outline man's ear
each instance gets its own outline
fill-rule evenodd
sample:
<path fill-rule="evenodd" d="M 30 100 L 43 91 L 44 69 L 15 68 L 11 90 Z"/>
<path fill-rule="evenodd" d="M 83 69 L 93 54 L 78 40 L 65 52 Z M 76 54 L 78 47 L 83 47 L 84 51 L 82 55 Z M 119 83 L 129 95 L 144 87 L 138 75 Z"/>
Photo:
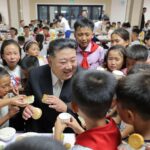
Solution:
<path fill-rule="evenodd" d="M 52 60 L 51 62 L 52 57 L 51 56 L 47 56 L 48 63 L 51 68 L 51 66 L 52 62 L 51 64 Z"/>
<path fill-rule="evenodd" d="M 71 102 L 71 106 L 74 113 L 77 113 L 78 111 L 78 106 L 75 102 Z"/>

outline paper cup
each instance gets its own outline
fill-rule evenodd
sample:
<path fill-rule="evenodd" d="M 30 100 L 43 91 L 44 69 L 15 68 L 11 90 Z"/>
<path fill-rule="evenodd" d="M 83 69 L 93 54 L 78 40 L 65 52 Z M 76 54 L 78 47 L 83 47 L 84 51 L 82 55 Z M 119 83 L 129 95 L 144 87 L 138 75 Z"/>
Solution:
<path fill-rule="evenodd" d="M 59 113 L 59 117 L 63 123 L 64 122 L 65 122 L 70 120 L 71 116 L 69 113 L 61 113 L 60 115 Z"/>

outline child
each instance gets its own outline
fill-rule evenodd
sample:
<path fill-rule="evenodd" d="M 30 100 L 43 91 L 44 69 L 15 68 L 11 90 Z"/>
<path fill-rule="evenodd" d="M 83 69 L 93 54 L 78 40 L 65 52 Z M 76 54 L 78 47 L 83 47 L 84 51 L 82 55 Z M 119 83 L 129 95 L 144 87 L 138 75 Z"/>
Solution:
<path fill-rule="evenodd" d="M 131 38 L 131 45 L 140 44 L 139 37 L 140 30 L 138 28 L 134 28 L 132 29 Z"/>
<path fill-rule="evenodd" d="M 108 71 L 113 72 L 111 71 L 117 70 L 121 70 L 125 68 L 126 66 L 126 58 L 125 53 L 126 49 L 122 46 L 118 45 L 114 46 L 113 46 L 109 48 L 105 56 L 104 63 L 104 67 L 106 67 Z"/>
<path fill-rule="evenodd" d="M 24 45 L 24 50 L 28 56 L 36 56 L 37 57 L 39 61 L 39 65 L 41 66 L 47 64 L 47 59 L 45 57 L 41 56 L 40 55 L 40 50 L 39 46 L 37 42 L 33 40 L 31 40 L 27 41 Z"/>
<path fill-rule="evenodd" d="M 19 65 L 20 64 L 21 56 L 21 50 L 17 42 L 13 40 L 5 40 L 2 45 L 1 48 L 1 53 L 0 51 L 2 60 L 4 66 L 10 75 L 11 77 L 11 81 L 13 86 L 16 90 L 21 87 L 21 79 L 23 75 L 21 71 L 21 69 Z M 18 92 L 17 90 L 16 92 Z"/>
<path fill-rule="evenodd" d="M 38 67 L 39 67 L 39 62 L 37 57 L 33 56 L 28 56 L 26 55 L 21 61 L 21 67 L 25 77 L 22 79 L 22 85 L 24 90 L 26 86 L 26 82 L 28 78 L 29 74 L 29 73 L 33 68 Z"/>
<path fill-rule="evenodd" d="M 11 82 L 9 73 L 4 69 L 5 68 L 0 67 L 0 128 L 8 126 L 9 124 L 8 120 L 12 117 L 17 113 L 19 112 L 19 108 L 17 107 L 10 107 L 8 110 L 8 105 L 20 106 L 23 107 L 27 105 L 23 102 L 23 100 L 24 96 L 18 96 L 11 98 L 6 98 L 7 94 L 11 91 Z"/>
<path fill-rule="evenodd" d="M 111 42 L 112 46 L 117 45 L 121 45 L 125 47 L 129 47 L 128 46 L 130 42 L 130 36 L 128 31 L 123 28 L 121 28 L 114 30 L 114 31 L 111 35 Z"/>
<path fill-rule="evenodd" d="M 93 31 L 94 25 L 92 21 L 86 18 L 81 18 L 83 19 L 79 19 L 75 22 L 74 27 L 75 30 L 74 35 L 79 45 L 77 49 L 77 56 L 78 64 L 82 67 L 86 69 L 92 68 L 95 69 L 99 66 L 101 66 L 103 62 L 104 56 L 104 52 L 103 48 L 97 45 L 96 43 L 92 42 L 93 35 Z"/>
<path fill-rule="evenodd" d="M 145 143 L 150 143 L 150 99 L 150 87 L 149 89 L 150 81 L 150 74 L 148 73 L 140 72 L 142 73 L 136 73 L 128 76 L 119 81 L 117 88 L 117 103 L 118 111 L 122 120 L 125 122 L 134 126 L 135 133 L 139 133 L 140 134 L 144 137 L 145 141 Z"/>
<path fill-rule="evenodd" d="M 75 148 L 85 148 L 97 150 L 101 149 L 102 150 L 113 150 L 117 149 L 117 146 L 120 142 L 120 133 L 116 126 L 116 125 L 112 119 L 108 118 L 106 118 L 106 114 L 108 110 L 110 107 L 115 90 L 116 82 L 115 78 L 108 72 L 103 71 L 103 72 L 91 70 L 87 70 L 89 71 L 84 71 L 77 74 L 73 80 L 72 86 L 73 98 L 72 107 L 74 111 L 75 112 L 84 119 L 86 125 L 86 129 L 84 132 L 84 130 L 77 122 L 73 117 L 69 120 L 64 123 L 62 123 L 58 116 L 56 123 L 55 124 L 55 138 L 59 140 L 61 139 L 61 135 L 65 127 L 70 127 L 78 134 L 76 138 Z"/>
<path fill-rule="evenodd" d="M 127 49 L 126 53 L 127 59 L 127 68 L 126 73 L 128 73 L 133 66 L 134 64 L 141 63 L 146 63 L 148 56 L 148 50 L 144 45 L 136 44 L 138 45 L 133 45 Z"/>
<path fill-rule="evenodd" d="M 145 45 L 149 50 L 150 52 L 150 33 L 147 33 L 145 36 L 144 40 L 145 44 Z"/>

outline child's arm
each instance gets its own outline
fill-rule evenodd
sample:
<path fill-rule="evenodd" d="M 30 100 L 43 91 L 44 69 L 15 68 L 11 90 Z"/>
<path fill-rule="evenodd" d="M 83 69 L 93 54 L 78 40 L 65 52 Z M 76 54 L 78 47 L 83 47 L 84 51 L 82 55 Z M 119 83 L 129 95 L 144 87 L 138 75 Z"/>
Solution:
<path fill-rule="evenodd" d="M 61 141 L 61 136 L 64 130 L 67 126 L 64 122 L 63 123 L 59 117 L 58 116 L 55 123 L 54 134 L 54 139 L 57 139 L 55 140 Z"/>
<path fill-rule="evenodd" d="M 55 139 L 61 141 L 61 135 L 66 127 L 69 127 L 73 129 L 76 134 L 80 134 L 80 133 L 84 132 L 84 130 L 79 124 L 74 117 L 70 117 L 72 118 L 68 121 L 62 122 L 58 116 L 57 119 L 55 123 L 55 127 L 54 136 Z"/>
<path fill-rule="evenodd" d="M 8 120 L 13 117 L 13 116 L 19 112 L 19 107 L 10 107 L 9 112 L 4 116 L 0 118 L 0 125 L 2 125 Z"/>
<path fill-rule="evenodd" d="M 13 105 L 21 107 L 24 107 L 28 104 L 24 102 L 23 99 L 25 96 L 23 95 L 18 95 L 20 96 L 16 96 L 12 98 L 5 98 L 0 100 L 0 108 L 7 105 Z"/>
<path fill-rule="evenodd" d="M 69 127 L 73 129 L 73 130 L 76 134 L 80 134 L 85 131 L 80 125 L 74 117 L 72 116 L 70 120 L 71 121 L 64 122 L 68 125 L 66 126 Z"/>

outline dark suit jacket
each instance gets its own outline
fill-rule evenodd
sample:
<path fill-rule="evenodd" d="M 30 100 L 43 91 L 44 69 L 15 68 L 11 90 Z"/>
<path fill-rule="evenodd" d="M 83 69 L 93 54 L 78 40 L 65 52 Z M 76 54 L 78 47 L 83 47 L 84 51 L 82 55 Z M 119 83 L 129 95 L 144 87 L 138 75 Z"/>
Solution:
<path fill-rule="evenodd" d="M 59 112 L 57 112 L 53 109 L 49 108 L 47 104 L 43 104 L 41 101 L 43 94 L 46 94 L 53 95 L 53 91 L 51 74 L 51 70 L 49 66 L 50 65 L 45 65 L 43 66 L 42 66 L 32 70 L 29 77 L 26 89 L 26 94 L 29 95 L 34 95 L 35 97 L 35 101 L 33 105 L 36 107 L 37 107 L 41 108 L 43 113 L 41 118 L 38 120 L 29 119 L 26 123 L 26 131 L 42 132 L 44 133 L 51 132 L 55 122 L 57 115 L 58 117 Z M 71 79 L 65 81 L 64 82 L 61 93 L 60 94 L 60 99 L 64 101 L 67 105 L 67 103 L 71 102 L 72 95 L 71 88 Z"/>

